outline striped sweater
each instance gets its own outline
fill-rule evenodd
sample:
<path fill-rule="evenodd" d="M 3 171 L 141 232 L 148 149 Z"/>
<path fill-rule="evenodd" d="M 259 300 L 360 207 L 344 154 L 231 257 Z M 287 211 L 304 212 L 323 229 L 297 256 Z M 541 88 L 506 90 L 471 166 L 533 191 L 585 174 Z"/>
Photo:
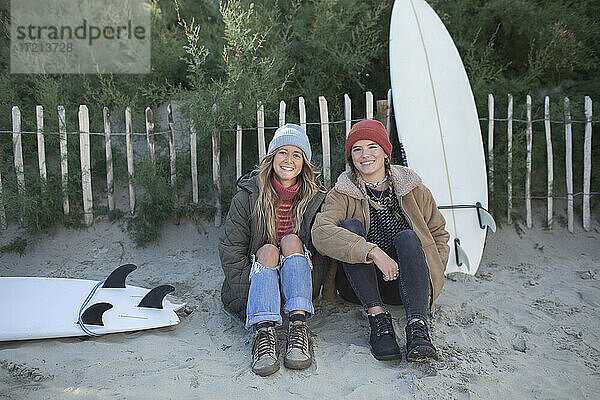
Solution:
<path fill-rule="evenodd" d="M 281 202 L 276 209 L 277 225 L 277 242 L 278 246 L 283 237 L 294 232 L 295 224 L 294 216 L 292 206 L 295 198 L 299 191 L 299 183 L 287 188 L 280 184 L 278 180 L 273 176 L 272 182 L 275 190 L 280 198 Z"/>

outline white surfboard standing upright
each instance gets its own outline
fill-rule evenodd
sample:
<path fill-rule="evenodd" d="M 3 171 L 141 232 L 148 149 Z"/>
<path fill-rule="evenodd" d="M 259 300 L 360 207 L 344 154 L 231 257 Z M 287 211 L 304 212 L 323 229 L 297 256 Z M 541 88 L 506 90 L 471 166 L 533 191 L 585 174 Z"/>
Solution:
<path fill-rule="evenodd" d="M 495 224 L 488 213 L 487 178 L 483 145 L 475 103 L 469 82 L 459 54 L 446 28 L 433 9 L 423 0 L 396 0 L 392 12 L 390 31 L 390 66 L 394 111 L 399 139 L 405 149 L 408 166 L 420 175 L 424 183 L 431 191 L 446 221 L 446 229 L 450 234 L 450 254 L 446 273 L 458 271 L 473 274 L 477 271 L 482 255 L 486 234 L 486 225 L 495 230 Z"/>

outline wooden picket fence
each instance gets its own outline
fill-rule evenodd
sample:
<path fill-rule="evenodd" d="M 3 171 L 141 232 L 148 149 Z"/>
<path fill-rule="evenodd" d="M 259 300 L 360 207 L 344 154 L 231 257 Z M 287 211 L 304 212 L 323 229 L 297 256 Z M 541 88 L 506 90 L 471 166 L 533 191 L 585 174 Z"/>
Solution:
<path fill-rule="evenodd" d="M 572 121 L 570 112 L 569 99 L 564 99 L 566 164 L 568 230 L 573 231 L 573 210 L 574 196 L 583 194 L 583 226 L 586 231 L 590 229 L 590 197 L 599 193 L 590 193 L 591 171 L 592 115 L 592 99 L 585 97 L 585 121 Z M 508 191 L 507 220 L 512 224 L 513 204 L 513 188 L 512 183 L 513 123 L 518 122 L 526 123 L 527 154 L 525 191 L 526 221 L 528 227 L 532 227 L 531 190 L 532 124 L 543 120 L 533 120 L 531 110 L 532 98 L 527 96 L 527 120 L 513 119 L 513 96 L 508 94 L 507 119 L 495 119 L 494 97 L 491 93 L 488 97 L 488 118 L 480 118 L 488 121 L 488 174 L 490 195 L 494 195 L 494 149 L 495 121 L 507 121 Z M 299 123 L 306 131 L 307 124 L 319 124 L 321 131 L 322 159 L 321 169 L 325 188 L 331 188 L 331 158 L 329 128 L 332 123 L 344 123 L 347 136 L 353 121 L 351 112 L 352 102 L 347 93 L 344 97 L 345 110 L 344 120 L 330 122 L 327 101 L 323 96 L 318 97 L 320 122 L 307 123 L 305 99 L 298 97 Z M 81 105 L 78 113 L 80 152 L 84 221 L 87 226 L 93 224 L 93 202 L 90 166 L 89 112 L 87 106 Z M 584 169 L 583 189 L 579 194 L 573 194 L 572 135 L 572 123 L 585 122 Z M 24 167 L 21 140 L 21 111 L 15 105 L 12 109 L 12 131 L 5 133 L 12 133 L 14 165 L 18 189 L 21 194 L 25 187 Z M 550 99 L 546 96 L 544 120 L 547 146 L 548 185 L 547 190 L 547 226 L 551 228 L 553 221 L 553 184 L 554 176 L 550 111 Z M 221 225 L 221 183 L 220 152 L 221 130 L 215 129 L 212 135 L 212 171 L 215 214 L 215 225 Z M 105 144 L 107 183 L 106 191 L 109 212 L 115 209 L 113 165 L 110 116 L 109 108 L 103 107 L 104 134 Z M 130 213 L 135 214 L 136 196 L 132 180 L 135 174 L 132 120 L 131 110 L 128 106 L 125 110 L 125 129 Z M 63 214 L 69 215 L 69 200 L 66 194 L 68 178 L 67 151 L 67 137 L 64 106 L 58 106 L 58 133 L 60 137 L 61 175 L 63 195 Z M 197 132 L 192 120 L 190 126 L 191 183 L 193 204 L 199 202 L 197 159 Z M 36 107 L 38 161 L 40 178 L 47 180 L 44 138 L 43 106 Z M 167 107 L 168 129 L 167 133 L 170 159 L 170 182 L 174 188 L 177 180 L 175 134 L 172 108 L 170 103 Z M 259 161 L 266 153 L 264 105 L 258 104 L 256 129 Z M 154 124 L 153 111 L 149 108 L 145 109 L 147 152 L 151 162 L 155 160 Z M 377 110 L 390 133 L 392 129 L 392 98 L 390 89 L 387 94 L 387 100 L 377 100 Z M 242 127 L 238 125 L 236 129 L 236 178 L 242 175 Z M 374 119 L 374 105 L 373 94 L 367 90 L 365 94 L 365 119 Z M 2 175 L 0 170 L 0 228 L 7 229 L 7 222 L 2 196 Z M 286 123 L 286 102 L 280 101 L 278 127 Z"/>
<path fill-rule="evenodd" d="M 515 120 L 513 114 L 513 96 L 508 93 L 508 107 L 506 119 L 494 119 L 494 95 L 488 94 L 488 188 L 492 197 L 494 193 L 494 121 L 507 121 L 507 199 L 507 222 L 512 224 L 513 202 L 513 122 L 526 122 L 526 157 L 525 190 L 526 224 L 528 228 L 532 228 L 532 209 L 531 200 L 534 198 L 531 193 L 532 155 L 533 123 L 543 121 L 546 139 L 547 177 L 547 193 L 545 197 L 547 204 L 547 210 L 546 227 L 552 228 L 554 220 L 553 216 L 554 184 L 554 163 L 551 122 L 550 115 L 550 99 L 547 95 L 544 100 L 544 118 L 540 120 L 532 120 L 532 98 L 528 94 L 526 98 L 526 120 Z M 590 206 L 590 197 L 600 195 L 590 191 L 591 180 L 592 128 L 592 99 L 586 95 L 585 100 L 585 121 L 573 121 L 571 117 L 570 101 L 568 97 L 564 99 L 564 120 L 558 123 L 564 123 L 565 153 L 565 170 L 568 230 L 573 233 L 574 209 L 574 196 L 583 195 L 582 203 L 583 207 L 582 223 L 584 230 L 589 231 L 591 223 Z M 573 123 L 585 123 L 585 132 L 583 154 L 583 184 L 582 191 L 578 193 L 573 193 L 573 160 L 572 129 Z"/>

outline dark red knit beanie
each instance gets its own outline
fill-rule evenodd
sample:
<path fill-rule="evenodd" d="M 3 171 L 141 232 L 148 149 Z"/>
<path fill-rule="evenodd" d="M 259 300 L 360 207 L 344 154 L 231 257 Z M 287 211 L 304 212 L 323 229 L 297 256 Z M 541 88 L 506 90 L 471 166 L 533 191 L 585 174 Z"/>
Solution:
<path fill-rule="evenodd" d="M 350 154 L 352 146 L 359 140 L 371 140 L 380 145 L 388 157 L 391 158 L 392 146 L 385 128 L 381 122 L 377 120 L 364 120 L 355 124 L 350 131 L 346 141 L 346 159 Z"/>

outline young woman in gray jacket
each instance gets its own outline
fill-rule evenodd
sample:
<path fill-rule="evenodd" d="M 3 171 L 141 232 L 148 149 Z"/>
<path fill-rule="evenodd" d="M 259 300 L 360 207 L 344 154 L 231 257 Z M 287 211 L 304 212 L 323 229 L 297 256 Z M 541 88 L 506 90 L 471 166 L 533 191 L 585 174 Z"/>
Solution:
<path fill-rule="evenodd" d="M 225 277 L 222 290 L 222 299 L 227 308 L 237 313 L 245 313 L 245 328 L 255 333 L 252 349 L 252 369 L 257 375 L 266 376 L 279 370 L 279 354 L 274 328 L 282 324 L 282 312 L 289 316 L 289 330 L 284 362 L 285 366 L 292 369 L 303 369 L 312 365 L 311 337 L 305 321 L 314 314 L 312 299 L 319 293 L 323 279 L 325 262 L 321 256 L 315 257 L 315 268 L 311 260 L 310 226 L 325 196 L 315 184 L 315 176 L 311 163 L 311 149 L 307 135 L 299 125 L 288 124 L 277 129 L 268 149 L 268 153 L 255 170 L 240 179 L 238 186 L 242 189 L 233 198 L 224 226 L 219 246 L 221 262 Z"/>

